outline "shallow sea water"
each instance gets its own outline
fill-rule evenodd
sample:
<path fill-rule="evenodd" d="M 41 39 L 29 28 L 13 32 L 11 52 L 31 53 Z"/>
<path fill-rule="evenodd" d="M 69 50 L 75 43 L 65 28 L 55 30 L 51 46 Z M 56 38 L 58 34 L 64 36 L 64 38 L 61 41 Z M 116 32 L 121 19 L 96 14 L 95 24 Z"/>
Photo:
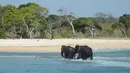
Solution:
<path fill-rule="evenodd" d="M 94 51 L 94 60 L 84 60 L 84 61 L 80 59 L 78 60 L 66 60 L 61 57 L 60 53 L 27 53 L 9 52 L 0 52 L 0 73 L 130 73 L 130 50 L 128 49 L 106 49 L 102 50 Z"/>

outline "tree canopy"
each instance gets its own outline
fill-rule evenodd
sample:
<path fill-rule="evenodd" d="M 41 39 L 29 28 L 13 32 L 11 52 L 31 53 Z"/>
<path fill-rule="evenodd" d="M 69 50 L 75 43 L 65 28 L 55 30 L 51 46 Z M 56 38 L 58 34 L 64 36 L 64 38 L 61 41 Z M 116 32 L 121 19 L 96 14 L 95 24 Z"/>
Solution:
<path fill-rule="evenodd" d="M 32 39 L 39 38 L 39 39 L 46 38 L 54 39 L 55 38 L 87 38 L 106 37 L 127 37 L 127 39 L 130 35 L 130 14 L 125 14 L 121 16 L 118 18 L 115 17 L 110 14 L 101 12 L 97 12 L 95 15 L 95 17 L 75 17 L 77 16 L 73 13 L 75 12 L 70 12 L 66 10 L 62 9 L 58 9 L 58 15 L 56 14 L 48 14 L 49 10 L 48 8 L 41 6 L 35 3 L 25 3 L 27 4 L 22 4 L 17 7 L 13 5 L 9 4 L 5 6 L 0 5 L 0 38 L 8 39 L 9 38 L 15 39 L 26 38 Z"/>

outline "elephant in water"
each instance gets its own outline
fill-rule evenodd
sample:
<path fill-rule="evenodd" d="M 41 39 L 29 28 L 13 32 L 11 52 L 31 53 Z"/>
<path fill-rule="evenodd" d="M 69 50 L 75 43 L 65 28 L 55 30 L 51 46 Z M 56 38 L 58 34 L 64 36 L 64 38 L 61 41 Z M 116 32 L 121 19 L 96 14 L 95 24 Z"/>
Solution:
<path fill-rule="evenodd" d="M 75 59 L 75 53 L 76 53 L 73 47 L 69 46 L 62 45 L 61 48 L 61 56 L 66 59 Z"/>
<path fill-rule="evenodd" d="M 76 53 L 78 53 L 78 55 L 77 59 L 87 60 L 85 59 L 89 58 L 92 60 L 93 60 L 93 52 L 91 48 L 85 45 L 86 46 L 82 46 L 76 45 L 75 48 L 74 48 Z"/>

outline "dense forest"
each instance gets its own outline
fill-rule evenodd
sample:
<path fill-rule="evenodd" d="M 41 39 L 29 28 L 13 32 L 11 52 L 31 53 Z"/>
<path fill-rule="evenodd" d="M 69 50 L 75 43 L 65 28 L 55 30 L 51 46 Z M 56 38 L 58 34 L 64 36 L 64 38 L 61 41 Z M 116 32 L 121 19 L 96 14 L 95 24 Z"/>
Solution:
<path fill-rule="evenodd" d="M 130 35 L 130 14 L 125 14 L 117 18 L 108 13 L 98 12 L 96 13 L 94 17 L 77 17 L 75 16 L 77 15 L 72 12 L 67 11 L 66 9 L 57 9 L 58 14 L 49 14 L 49 9 L 48 9 L 45 7 L 43 7 L 35 3 L 26 3 L 28 4 L 23 4 L 17 7 L 9 4 L 5 6 L 0 5 L 0 38 L 3 39 L 23 39 L 21 38 L 28 39 L 42 39 L 46 38 L 50 39 L 61 38 L 95 38 L 99 37 L 116 38 L 128 38 Z"/>

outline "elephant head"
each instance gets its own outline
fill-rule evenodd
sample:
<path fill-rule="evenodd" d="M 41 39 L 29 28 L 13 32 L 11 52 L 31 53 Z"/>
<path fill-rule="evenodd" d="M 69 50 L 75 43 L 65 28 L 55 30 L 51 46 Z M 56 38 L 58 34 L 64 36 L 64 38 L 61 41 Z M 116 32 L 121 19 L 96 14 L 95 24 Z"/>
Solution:
<path fill-rule="evenodd" d="M 64 53 L 65 49 L 65 45 L 62 45 L 61 48 L 61 56 L 64 57 L 65 57 Z"/>
<path fill-rule="evenodd" d="M 74 49 L 75 50 L 75 54 L 78 54 L 77 59 L 80 59 L 81 57 L 80 46 L 78 45 L 76 45 Z"/>
<path fill-rule="evenodd" d="M 80 46 L 78 45 L 76 45 L 74 49 L 76 54 L 77 52 L 78 54 L 79 49 L 80 51 Z"/>

